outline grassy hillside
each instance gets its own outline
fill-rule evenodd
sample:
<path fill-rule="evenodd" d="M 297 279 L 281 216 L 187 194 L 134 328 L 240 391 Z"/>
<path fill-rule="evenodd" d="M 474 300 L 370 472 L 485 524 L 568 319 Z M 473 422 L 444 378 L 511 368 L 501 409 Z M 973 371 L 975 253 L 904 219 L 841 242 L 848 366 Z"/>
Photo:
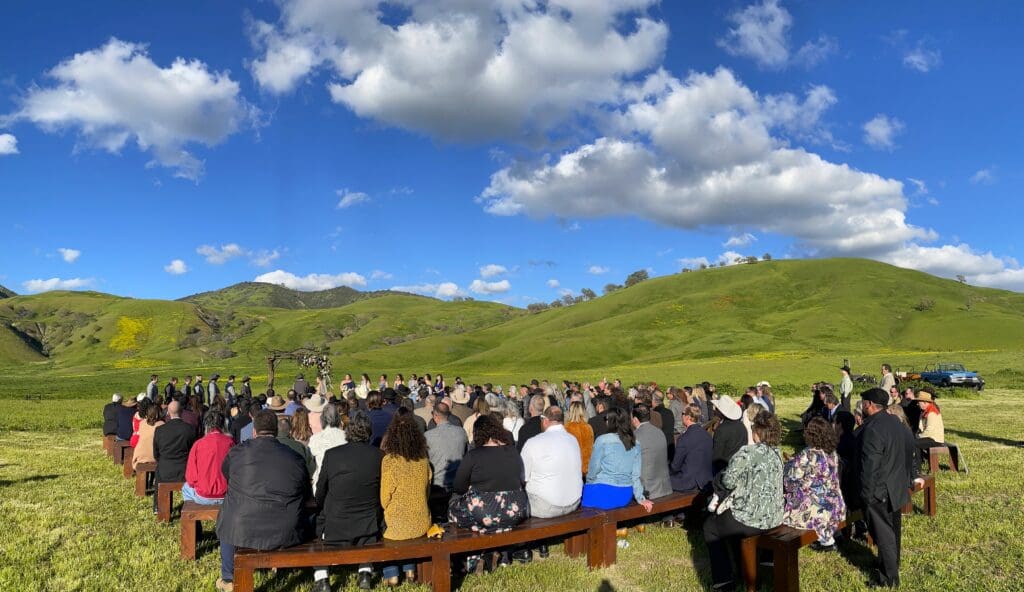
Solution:
<path fill-rule="evenodd" d="M 16 295 L 16 293 L 9 289 L 1 285 L 0 286 L 0 298 L 4 298 L 11 297 Z"/>
<path fill-rule="evenodd" d="M 292 290 L 280 285 L 252 282 L 243 282 L 219 290 L 201 293 L 186 297 L 180 300 L 211 308 L 263 307 L 293 309 L 320 309 L 340 307 L 361 300 L 392 293 L 388 291 L 363 292 L 344 286 L 316 292 L 307 292 Z"/>

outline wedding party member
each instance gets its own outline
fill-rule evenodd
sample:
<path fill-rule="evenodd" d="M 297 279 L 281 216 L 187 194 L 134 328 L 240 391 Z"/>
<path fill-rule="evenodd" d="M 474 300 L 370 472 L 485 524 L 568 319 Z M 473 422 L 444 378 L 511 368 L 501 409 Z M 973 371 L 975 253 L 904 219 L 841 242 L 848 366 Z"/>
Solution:
<path fill-rule="evenodd" d="M 806 447 L 786 462 L 784 468 L 784 524 L 798 529 L 815 530 L 819 540 L 811 546 L 816 550 L 834 550 L 834 535 L 846 515 L 846 509 L 840 486 L 839 461 L 836 451 L 838 439 L 835 429 L 824 418 L 811 419 L 803 433 Z"/>

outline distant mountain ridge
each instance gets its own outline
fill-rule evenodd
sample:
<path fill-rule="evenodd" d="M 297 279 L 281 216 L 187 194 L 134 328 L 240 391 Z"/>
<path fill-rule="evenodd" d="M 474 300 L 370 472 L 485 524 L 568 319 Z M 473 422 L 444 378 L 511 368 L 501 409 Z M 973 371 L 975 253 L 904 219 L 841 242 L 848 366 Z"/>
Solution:
<path fill-rule="evenodd" d="M 11 290 L 7 288 L 0 284 L 0 298 L 5 298 L 17 296 L 17 294 Z"/>
<path fill-rule="evenodd" d="M 256 307 L 279 308 L 291 310 L 320 309 L 336 308 L 367 299 L 396 293 L 391 291 L 376 291 L 364 292 L 345 286 L 319 291 L 299 291 L 275 284 L 256 282 L 242 282 L 221 289 L 195 294 L 179 299 L 179 301 L 192 303 L 200 306 L 218 308 L 241 307 Z"/>

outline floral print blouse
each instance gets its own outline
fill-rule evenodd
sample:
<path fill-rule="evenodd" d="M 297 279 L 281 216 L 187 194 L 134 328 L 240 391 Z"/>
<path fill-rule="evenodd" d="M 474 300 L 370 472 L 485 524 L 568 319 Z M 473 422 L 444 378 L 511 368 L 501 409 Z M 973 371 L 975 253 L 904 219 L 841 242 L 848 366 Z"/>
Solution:
<path fill-rule="evenodd" d="M 838 460 L 836 453 L 828 453 L 816 448 L 806 448 L 786 462 L 784 469 L 784 493 L 785 497 L 784 524 L 796 528 L 816 531 L 820 541 L 827 543 L 832 540 L 839 524 L 846 517 L 846 508 L 840 487 Z"/>
<path fill-rule="evenodd" d="M 744 525 L 765 530 L 777 527 L 782 523 L 783 515 L 782 461 L 778 449 L 762 443 L 742 446 L 730 461 L 722 477 L 722 484 L 731 491 L 729 496 L 733 517 Z"/>

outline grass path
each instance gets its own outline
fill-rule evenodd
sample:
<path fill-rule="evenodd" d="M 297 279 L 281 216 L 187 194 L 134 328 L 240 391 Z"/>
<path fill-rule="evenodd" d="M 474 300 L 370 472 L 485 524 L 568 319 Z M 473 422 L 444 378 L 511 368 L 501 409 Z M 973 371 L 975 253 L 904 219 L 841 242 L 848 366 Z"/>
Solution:
<path fill-rule="evenodd" d="M 160 525 L 153 520 L 150 501 L 134 498 L 133 487 L 103 455 L 96 430 L 67 428 L 54 431 L 0 431 L 0 591 L 212 590 L 220 559 L 210 538 L 201 543 L 199 561 L 192 563 L 178 560 L 178 524 Z M 1020 412 L 1023 391 L 991 390 L 977 399 L 942 401 L 948 440 L 958 442 L 971 470 L 969 475 L 942 472 L 938 477 L 938 516 L 933 520 L 919 514 L 904 520 L 903 584 L 905 590 L 1024 591 L 1024 509 L 1021 504 L 1024 481 L 1024 449 L 1014 445 L 1024 439 L 1024 417 Z M 463 591 L 539 590 L 701 591 L 707 583 L 706 554 L 698 533 L 655 527 L 630 535 L 631 548 L 619 551 L 619 563 L 612 568 L 588 573 L 582 561 L 568 559 L 556 550 L 549 559 L 465 580 Z M 801 579 L 804 590 L 866 591 L 864 570 L 871 558 L 864 548 L 855 548 L 843 558 L 821 556 L 808 551 L 801 554 Z M 35 428 L 93 422 L 80 414 L 100 411 L 101 402 L 65 401 L 31 407 L 31 412 L 6 404 L 0 413 L 18 413 L 19 425 Z M 311 570 L 264 573 L 257 583 L 263 591 L 309 590 Z M 780 400 L 782 418 L 794 421 L 806 403 L 802 398 Z M 353 574 L 339 571 L 334 576 L 335 589 L 356 589 Z M 785 447 L 789 452 L 798 441 L 788 436 Z M 770 576 L 762 575 L 763 589 L 770 590 Z M 403 586 L 403 590 L 426 590 L 417 586 Z"/>

